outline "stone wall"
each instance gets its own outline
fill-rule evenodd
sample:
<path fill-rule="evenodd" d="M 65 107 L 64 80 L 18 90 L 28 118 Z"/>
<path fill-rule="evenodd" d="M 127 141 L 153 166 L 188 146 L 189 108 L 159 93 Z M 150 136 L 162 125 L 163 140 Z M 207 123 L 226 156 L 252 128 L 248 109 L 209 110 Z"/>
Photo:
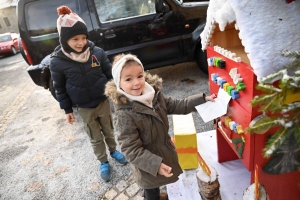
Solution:
<path fill-rule="evenodd" d="M 11 7 L 0 9 L 0 34 L 8 32 L 14 32 L 19 33 L 18 24 L 17 16 L 16 12 L 16 8 L 17 7 L 13 6 Z M 10 24 L 10 26 L 7 26 L 6 21 L 5 23 L 5 18 L 7 18 Z"/>

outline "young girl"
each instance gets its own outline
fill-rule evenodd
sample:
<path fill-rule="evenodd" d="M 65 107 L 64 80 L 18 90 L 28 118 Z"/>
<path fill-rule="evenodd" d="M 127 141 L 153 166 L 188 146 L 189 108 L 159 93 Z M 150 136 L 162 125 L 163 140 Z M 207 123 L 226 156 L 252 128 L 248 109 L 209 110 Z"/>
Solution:
<path fill-rule="evenodd" d="M 111 176 L 110 166 L 108 162 L 108 157 L 106 153 L 106 147 L 109 151 L 111 157 L 121 164 L 125 164 L 127 162 L 123 154 L 115 149 L 117 145 L 113 131 L 110 106 L 108 99 L 104 94 L 105 85 L 108 80 L 112 78 L 111 71 L 111 64 L 102 48 L 96 47 L 94 43 L 88 40 L 88 30 L 86 24 L 78 15 L 74 13 L 66 6 L 60 6 L 57 10 L 59 16 L 57 22 L 57 27 L 59 35 L 59 40 L 60 44 L 51 55 L 50 68 L 57 99 L 62 109 L 64 109 L 66 116 L 66 121 L 71 124 L 75 122 L 75 118 L 73 112 L 73 104 L 77 107 L 78 113 L 82 119 L 83 123 L 97 159 L 101 162 L 100 169 L 100 175 L 103 180 L 108 181 Z"/>
<path fill-rule="evenodd" d="M 142 64 L 138 58 L 130 53 L 126 55 L 122 54 L 115 57 L 112 70 L 113 80 L 106 84 L 105 94 L 113 100 L 115 108 L 115 127 L 118 133 L 118 139 L 121 149 L 131 166 L 135 180 L 139 186 L 143 188 L 146 200 L 160 200 L 160 194 L 159 187 L 171 183 L 176 182 L 182 170 L 178 162 L 177 154 L 174 146 L 168 133 L 169 125 L 167 114 L 187 114 L 193 111 L 197 111 L 194 107 L 207 101 L 213 101 L 212 97 L 206 97 L 205 94 L 198 94 L 179 100 L 164 96 L 160 91 L 162 88 L 162 79 L 155 75 L 151 75 L 145 72 Z"/>

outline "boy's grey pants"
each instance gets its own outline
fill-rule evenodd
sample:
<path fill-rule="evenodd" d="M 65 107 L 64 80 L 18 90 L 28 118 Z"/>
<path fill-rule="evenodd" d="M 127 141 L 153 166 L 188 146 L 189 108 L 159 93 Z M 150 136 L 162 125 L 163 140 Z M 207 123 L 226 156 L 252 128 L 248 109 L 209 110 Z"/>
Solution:
<path fill-rule="evenodd" d="M 95 108 L 78 108 L 78 113 L 82 119 L 84 124 L 85 130 L 90 139 L 94 152 L 97 158 L 100 162 L 104 162 L 108 161 L 106 152 L 106 148 L 105 143 L 106 143 L 109 152 L 114 152 L 116 149 L 116 141 L 113 132 L 113 128 L 112 119 L 109 101 L 107 99 L 102 102 Z"/>

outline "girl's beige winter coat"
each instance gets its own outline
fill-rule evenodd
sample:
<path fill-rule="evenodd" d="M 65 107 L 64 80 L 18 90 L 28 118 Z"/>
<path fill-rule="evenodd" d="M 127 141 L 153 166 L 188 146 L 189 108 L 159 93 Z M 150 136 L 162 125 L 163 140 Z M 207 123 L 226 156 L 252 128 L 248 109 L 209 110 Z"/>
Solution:
<path fill-rule="evenodd" d="M 183 172 L 178 162 L 177 154 L 174 146 L 168 133 L 169 125 L 167 114 L 187 114 L 195 110 L 195 106 L 204 103 L 205 95 L 203 94 L 194 95 L 184 99 L 179 100 L 166 97 L 159 91 L 162 89 L 162 79 L 155 75 L 153 76 L 146 73 L 146 80 L 155 90 L 155 95 L 153 101 L 153 109 L 139 102 L 135 101 L 131 102 L 122 94 L 117 92 L 116 86 L 113 81 L 108 82 L 106 86 L 105 94 L 113 101 L 115 110 L 115 116 L 114 121 L 121 150 L 124 154 L 131 165 L 135 180 L 139 186 L 145 189 L 150 189 L 159 187 L 177 181 L 179 175 Z M 171 167 L 172 168 L 173 177 L 167 178 L 158 174 L 158 170 L 161 162 Z"/>

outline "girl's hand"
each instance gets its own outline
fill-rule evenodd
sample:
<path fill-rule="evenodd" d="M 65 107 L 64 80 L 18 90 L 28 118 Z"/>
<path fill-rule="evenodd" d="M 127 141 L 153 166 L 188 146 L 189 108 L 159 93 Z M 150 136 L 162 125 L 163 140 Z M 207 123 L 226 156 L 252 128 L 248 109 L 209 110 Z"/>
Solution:
<path fill-rule="evenodd" d="M 66 119 L 67 123 L 72 124 L 74 124 L 72 123 L 76 121 L 73 113 L 69 113 L 67 114 L 66 115 Z"/>
<path fill-rule="evenodd" d="M 162 175 L 166 177 L 170 177 L 173 176 L 173 173 L 171 173 L 172 168 L 162 163 L 161 162 L 158 172 L 158 174 Z"/>
<path fill-rule="evenodd" d="M 216 98 L 212 95 L 210 96 L 206 96 L 205 99 L 207 101 L 214 101 L 212 102 L 216 101 L 213 99 Z"/>

